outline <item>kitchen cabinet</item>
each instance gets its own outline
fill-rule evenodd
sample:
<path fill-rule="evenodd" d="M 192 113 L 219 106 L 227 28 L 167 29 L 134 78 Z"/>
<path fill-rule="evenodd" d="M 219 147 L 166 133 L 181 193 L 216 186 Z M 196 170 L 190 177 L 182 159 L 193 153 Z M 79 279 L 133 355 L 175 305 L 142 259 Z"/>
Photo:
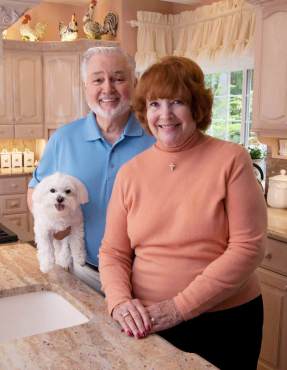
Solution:
<path fill-rule="evenodd" d="M 0 181 L 0 217 L 9 221 L 19 228 L 28 233 L 32 233 L 33 224 L 31 222 L 31 217 L 28 209 L 26 200 L 27 186 L 30 176 L 26 175 L 20 176 L 1 176 Z"/>
<path fill-rule="evenodd" d="M 260 279 L 264 305 L 264 319 L 263 340 L 259 363 L 258 370 L 287 370 L 287 354 L 286 350 L 287 346 L 287 243 L 268 238 L 266 254 L 261 266 L 258 270 L 259 279 Z"/>
<path fill-rule="evenodd" d="M 42 123 L 43 119 L 42 84 L 42 65 L 41 56 L 36 53 L 29 53 L 22 50 L 5 50 L 4 61 L 1 63 L 0 72 L 2 82 L 0 85 L 0 130 L 2 133 L 1 138 L 35 138 L 43 136 L 43 127 Z"/>
<path fill-rule="evenodd" d="M 12 68 L 11 55 L 6 53 L 0 60 L 0 82 L 1 80 L 0 87 L 0 129 L 1 137 L 5 138 L 12 134 L 13 136 L 13 126 L 10 125 L 13 123 L 13 105 L 12 92 L 13 90 L 11 80 L 12 82 Z M 9 129 L 12 128 L 12 131 Z"/>
<path fill-rule="evenodd" d="M 44 91 L 49 91 L 45 98 L 45 126 L 47 130 L 57 127 L 64 123 L 70 122 L 80 117 L 85 114 L 82 108 L 80 71 L 80 53 L 72 53 L 48 52 L 44 54 Z"/>
<path fill-rule="evenodd" d="M 278 0 L 249 0 L 258 4 L 257 11 L 255 41 L 255 58 L 254 81 L 253 125 L 252 130 L 256 132 L 262 137 L 287 137 L 287 86 L 286 82 L 287 68 L 287 35 L 286 31 L 287 17 L 287 5 L 286 1 Z"/>
<path fill-rule="evenodd" d="M 61 125 L 72 121 L 85 115 L 88 111 L 84 96 L 84 91 L 80 75 L 80 66 L 82 55 L 88 48 L 96 46 L 117 46 L 118 42 L 111 41 L 79 40 L 72 42 L 26 42 L 10 40 L 3 40 L 4 59 L 0 59 L 0 138 L 19 138 L 23 139 L 36 138 L 49 138 L 51 132 Z"/>

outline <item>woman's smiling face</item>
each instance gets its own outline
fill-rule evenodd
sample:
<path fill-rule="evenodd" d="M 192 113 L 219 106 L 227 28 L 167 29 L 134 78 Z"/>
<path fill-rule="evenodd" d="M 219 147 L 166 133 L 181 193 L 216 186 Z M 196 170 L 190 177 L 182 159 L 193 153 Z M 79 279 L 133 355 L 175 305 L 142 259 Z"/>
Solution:
<path fill-rule="evenodd" d="M 147 112 L 147 120 L 149 128 L 153 135 L 164 147 L 171 148 L 179 146 L 185 143 L 192 135 L 196 128 L 196 123 L 194 122 L 190 108 L 186 103 L 178 99 L 155 99 L 151 100 L 147 100 L 146 104 Z"/>

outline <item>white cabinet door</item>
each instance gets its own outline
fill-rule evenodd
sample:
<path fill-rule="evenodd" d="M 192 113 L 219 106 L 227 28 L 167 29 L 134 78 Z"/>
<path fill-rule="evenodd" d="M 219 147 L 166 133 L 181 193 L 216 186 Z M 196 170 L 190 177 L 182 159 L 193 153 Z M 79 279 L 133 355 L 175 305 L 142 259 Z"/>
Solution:
<path fill-rule="evenodd" d="M 27 124 L 42 124 L 43 119 L 42 96 L 42 66 L 41 55 L 35 53 L 19 52 L 11 53 L 13 65 L 14 105 L 14 116 L 16 124 L 26 123 Z"/>
<path fill-rule="evenodd" d="M 261 8 L 258 12 L 257 20 L 256 45 L 255 72 L 254 73 L 255 80 L 254 89 L 254 118 L 253 129 L 261 134 L 268 136 L 276 136 L 276 130 L 279 136 L 287 135 L 287 39 L 287 34 L 286 30 L 287 18 L 287 3 L 279 5 L 275 0 L 272 5 Z"/>
<path fill-rule="evenodd" d="M 80 73 L 80 69 L 79 62 L 80 58 L 79 54 L 75 53 L 72 54 L 55 52 L 51 53 L 48 52 L 44 54 L 44 91 L 46 92 L 45 97 L 45 123 L 46 127 L 56 127 L 62 124 L 70 122 L 80 117 L 81 115 L 81 104 Z"/>
<path fill-rule="evenodd" d="M 12 82 L 12 69 L 11 56 L 4 52 L 4 57 L 0 59 L 0 125 L 6 124 L 5 125 L 13 123 L 13 113 Z"/>

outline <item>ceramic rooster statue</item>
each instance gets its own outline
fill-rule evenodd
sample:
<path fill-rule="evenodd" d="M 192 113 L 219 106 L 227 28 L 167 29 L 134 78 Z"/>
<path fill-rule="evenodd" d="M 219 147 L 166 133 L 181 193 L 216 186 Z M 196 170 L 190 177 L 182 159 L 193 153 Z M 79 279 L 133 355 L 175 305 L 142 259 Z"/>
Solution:
<path fill-rule="evenodd" d="M 77 39 L 78 35 L 78 26 L 75 14 L 73 14 L 71 20 L 68 25 L 66 25 L 62 22 L 59 23 L 59 31 L 61 39 L 61 41 L 73 41 Z"/>
<path fill-rule="evenodd" d="M 90 4 L 87 13 L 84 15 L 83 20 L 83 28 L 84 32 L 89 39 L 100 39 L 102 34 L 103 34 L 103 30 L 102 27 L 98 22 L 94 21 L 94 17 L 95 9 L 97 2 L 96 0 L 92 0 Z"/>
<path fill-rule="evenodd" d="M 38 22 L 35 26 L 34 29 L 30 26 L 31 18 L 30 14 L 25 14 L 22 23 L 20 27 L 20 33 L 23 41 L 38 41 L 43 38 L 44 35 L 47 28 L 47 24 L 42 23 Z"/>
<path fill-rule="evenodd" d="M 104 20 L 103 30 L 103 34 L 108 34 L 112 36 L 110 37 L 115 37 L 117 32 L 118 24 L 118 19 L 117 15 L 111 12 L 109 12 L 106 16 Z"/>

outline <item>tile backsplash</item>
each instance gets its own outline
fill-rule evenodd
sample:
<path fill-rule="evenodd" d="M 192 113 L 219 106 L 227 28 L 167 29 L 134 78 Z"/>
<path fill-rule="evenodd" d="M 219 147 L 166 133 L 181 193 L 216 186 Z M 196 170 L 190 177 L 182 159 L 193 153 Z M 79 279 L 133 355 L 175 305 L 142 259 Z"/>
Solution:
<path fill-rule="evenodd" d="M 27 148 L 31 151 L 35 153 L 35 160 L 39 160 L 41 156 L 45 146 L 45 140 L 30 140 L 10 139 L 5 140 L 0 139 L 0 152 L 4 149 L 8 149 L 6 150 L 11 151 L 15 148 L 22 152 Z"/>

